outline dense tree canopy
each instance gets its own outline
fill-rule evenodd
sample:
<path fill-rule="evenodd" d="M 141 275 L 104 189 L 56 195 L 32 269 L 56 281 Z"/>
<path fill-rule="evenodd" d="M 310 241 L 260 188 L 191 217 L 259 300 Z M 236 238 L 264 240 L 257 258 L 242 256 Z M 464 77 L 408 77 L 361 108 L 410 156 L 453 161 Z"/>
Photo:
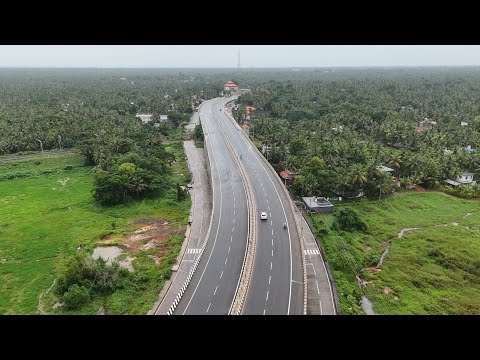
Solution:
<path fill-rule="evenodd" d="M 250 120 L 250 133 L 256 141 L 273 147 L 268 158 L 277 170 L 287 169 L 301 172 L 293 189 L 299 194 L 332 195 L 332 191 L 348 196 L 356 196 L 362 189 L 367 196 L 380 197 L 391 191 L 393 185 L 390 174 L 378 172 L 377 166 L 384 165 L 394 169 L 393 175 L 401 179 L 401 186 L 420 184 L 426 187 L 437 187 L 445 178 L 455 178 L 461 171 L 468 170 L 480 178 L 480 155 L 476 150 L 480 143 L 480 71 L 477 67 L 465 68 L 374 69 L 320 69 L 293 73 L 273 74 L 255 80 L 252 92 L 242 95 L 240 102 L 242 106 L 249 105 L 257 108 Z M 319 156 L 325 164 L 321 174 L 312 172 L 309 165 L 313 158 Z"/>
<path fill-rule="evenodd" d="M 52 70 L 5 70 L 0 70 L 0 155 L 24 151 L 76 148 L 84 155 L 86 165 L 94 166 L 95 197 L 100 203 L 107 204 L 121 203 L 150 194 L 158 194 L 174 184 L 169 183 L 170 166 L 175 160 L 175 156 L 164 149 L 165 138 L 189 119 L 189 115 L 202 100 L 217 96 L 222 87 L 220 79 L 214 84 L 204 77 L 179 73 L 137 70 L 133 69 L 113 70 L 60 69 Z M 153 121 L 145 124 L 135 116 L 139 113 L 151 114 Z M 160 115 L 168 115 L 168 121 L 160 122 Z"/>

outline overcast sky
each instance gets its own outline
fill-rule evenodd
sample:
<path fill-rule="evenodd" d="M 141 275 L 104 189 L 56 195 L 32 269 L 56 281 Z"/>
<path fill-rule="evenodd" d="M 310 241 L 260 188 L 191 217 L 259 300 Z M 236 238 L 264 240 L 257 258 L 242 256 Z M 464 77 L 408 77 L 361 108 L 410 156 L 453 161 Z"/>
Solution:
<path fill-rule="evenodd" d="M 407 66 L 452 65 L 480 65 L 480 46 L 475 45 L 306 45 L 160 45 L 39 45 L 0 45 L 0 67 L 231 67 L 237 67 L 238 51 L 240 50 L 240 67 L 324 67 L 359 66 Z"/>

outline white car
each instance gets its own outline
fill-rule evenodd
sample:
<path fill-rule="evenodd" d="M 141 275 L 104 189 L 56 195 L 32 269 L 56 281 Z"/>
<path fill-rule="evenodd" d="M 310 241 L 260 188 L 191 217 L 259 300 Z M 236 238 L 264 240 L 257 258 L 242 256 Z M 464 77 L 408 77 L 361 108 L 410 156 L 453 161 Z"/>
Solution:
<path fill-rule="evenodd" d="M 265 212 L 261 212 L 261 220 L 267 220 L 267 213 Z"/>

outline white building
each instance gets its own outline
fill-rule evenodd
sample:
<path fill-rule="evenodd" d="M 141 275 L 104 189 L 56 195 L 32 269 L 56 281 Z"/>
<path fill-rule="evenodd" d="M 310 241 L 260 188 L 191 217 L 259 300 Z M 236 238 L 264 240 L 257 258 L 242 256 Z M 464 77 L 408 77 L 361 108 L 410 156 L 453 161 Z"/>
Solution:
<path fill-rule="evenodd" d="M 474 179 L 474 174 L 469 172 L 464 172 L 455 180 L 450 179 L 444 180 L 447 184 L 449 184 L 455 186 L 465 185 L 472 186 L 476 184 L 476 182 Z"/>
<path fill-rule="evenodd" d="M 384 172 L 394 172 L 395 170 L 389 167 L 388 167 L 381 165 L 376 167 L 379 171 Z"/>
<path fill-rule="evenodd" d="M 168 119 L 168 115 L 160 115 L 160 120 L 161 122 L 169 120 Z"/>
<path fill-rule="evenodd" d="M 457 182 L 459 182 L 463 184 L 474 185 L 475 185 L 476 181 L 474 179 L 474 174 L 469 172 L 463 172 L 459 177 L 457 180 Z"/>
<path fill-rule="evenodd" d="M 148 123 L 152 121 L 152 115 L 150 114 L 136 114 L 136 117 L 141 119 L 142 123 L 144 124 Z"/>

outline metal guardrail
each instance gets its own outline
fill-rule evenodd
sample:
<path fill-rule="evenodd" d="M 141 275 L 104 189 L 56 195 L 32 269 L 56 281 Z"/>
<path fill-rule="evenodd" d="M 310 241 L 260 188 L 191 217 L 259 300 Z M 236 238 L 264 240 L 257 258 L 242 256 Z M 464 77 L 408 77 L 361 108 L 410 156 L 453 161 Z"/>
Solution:
<path fill-rule="evenodd" d="M 299 235 L 300 246 L 302 254 L 303 281 L 304 285 L 304 303 L 303 314 L 306 315 L 307 313 L 307 276 L 305 256 L 304 245 L 303 236 L 302 238 L 301 228 L 296 216 L 298 214 L 302 216 L 299 211 L 293 203 L 289 194 L 287 190 L 279 178 L 277 173 L 268 161 L 264 157 L 254 144 L 249 137 L 245 135 L 241 128 L 234 118 L 229 113 L 225 112 L 225 113 L 230 120 L 240 131 L 246 138 L 258 153 L 263 161 L 272 171 L 276 176 L 275 178 L 279 181 L 280 185 L 289 201 L 290 206 L 293 212 L 295 224 L 297 228 L 297 232 Z"/>

